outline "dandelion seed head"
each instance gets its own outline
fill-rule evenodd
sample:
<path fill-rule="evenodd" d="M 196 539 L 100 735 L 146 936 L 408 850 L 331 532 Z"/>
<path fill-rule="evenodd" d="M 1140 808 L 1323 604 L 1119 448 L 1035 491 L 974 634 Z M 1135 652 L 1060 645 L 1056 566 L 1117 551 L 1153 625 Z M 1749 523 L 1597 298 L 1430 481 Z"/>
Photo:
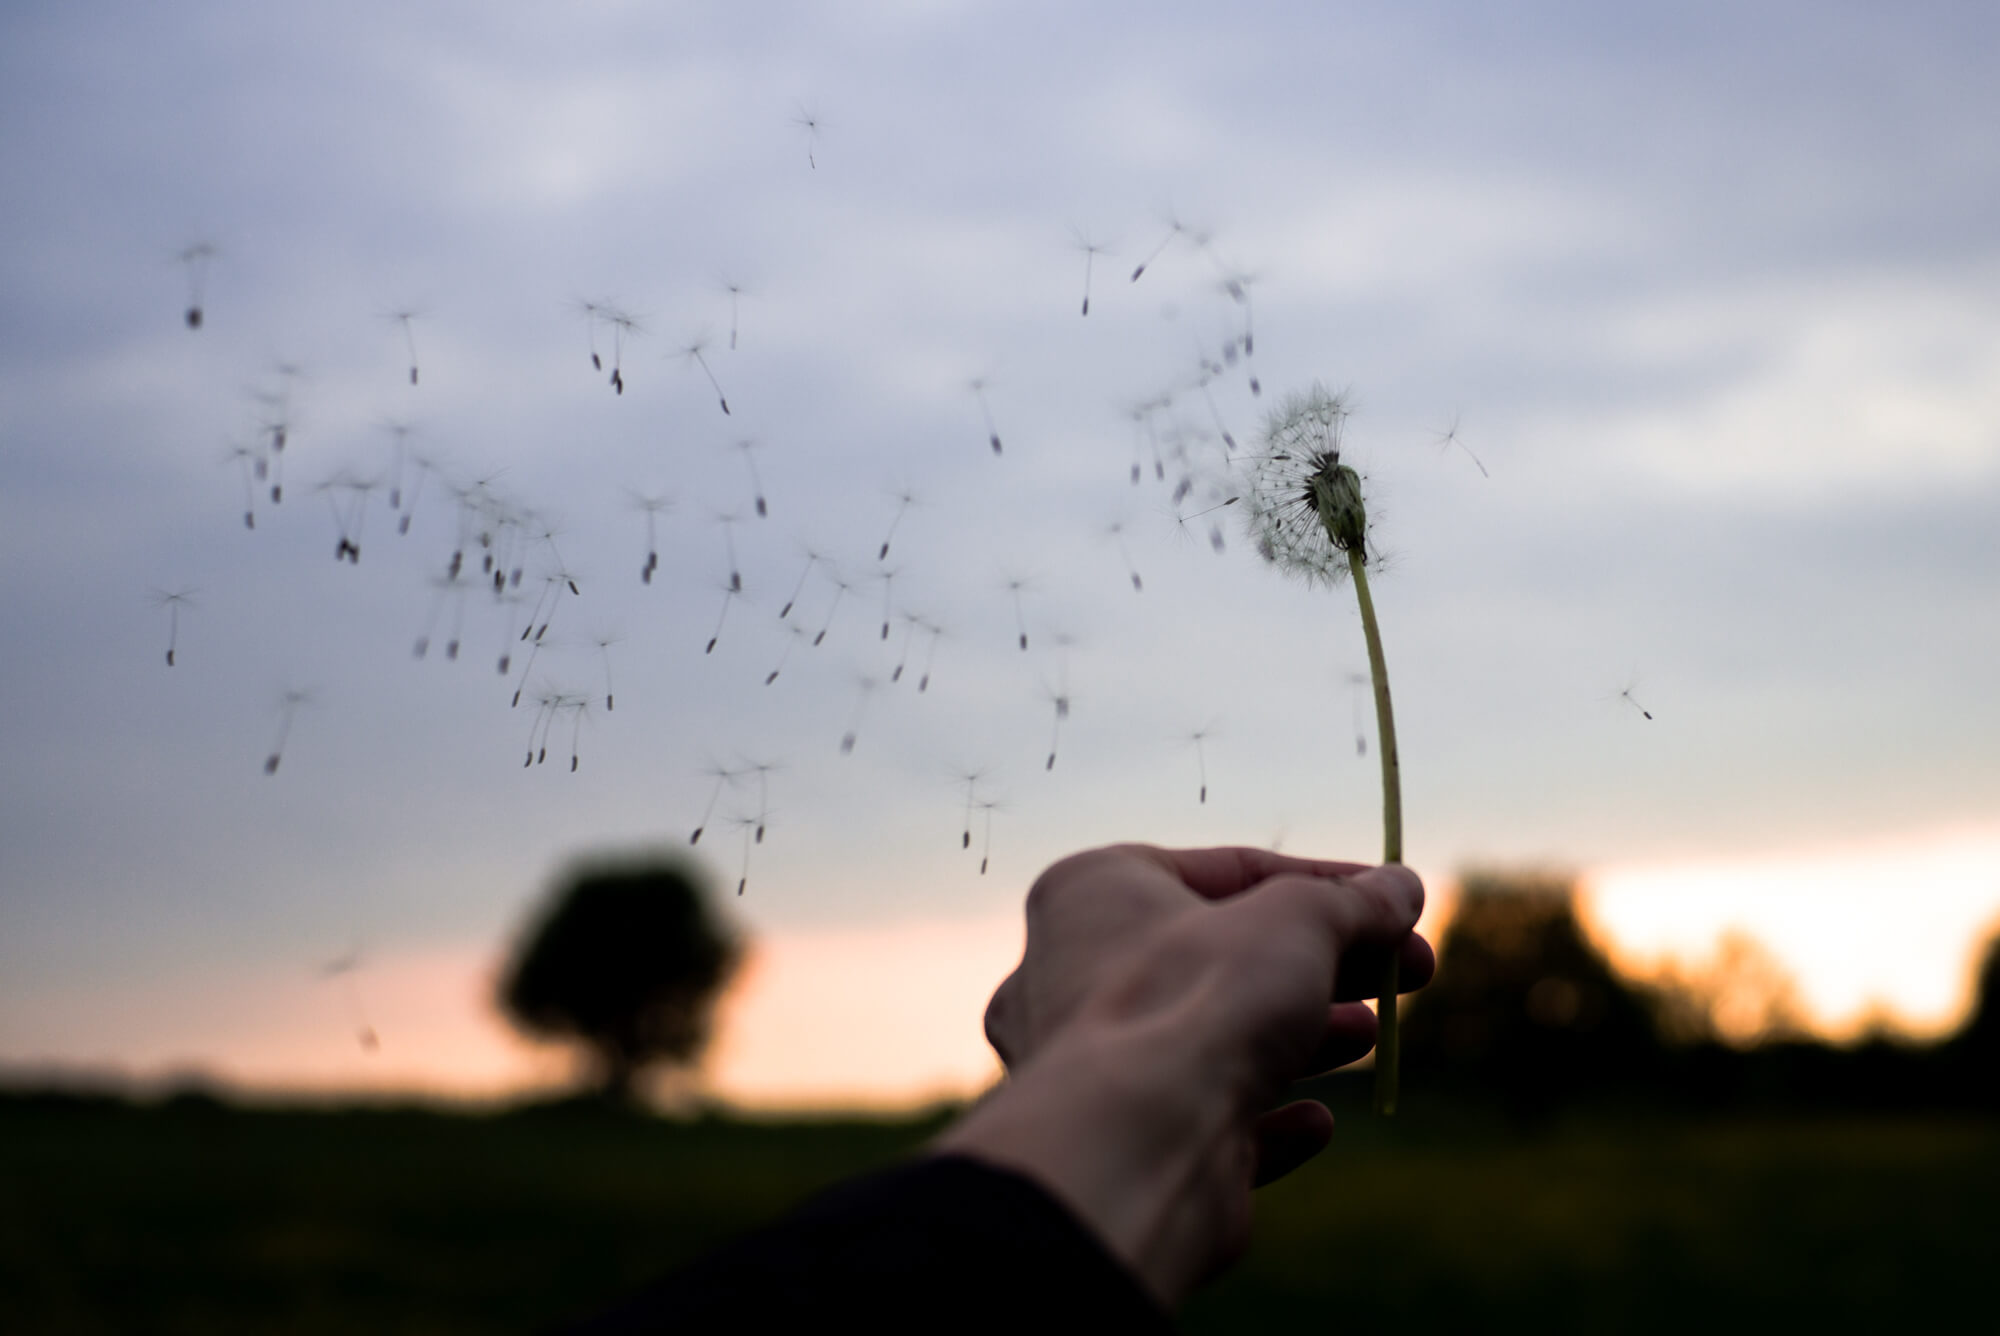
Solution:
<path fill-rule="evenodd" d="M 1316 383 L 1310 390 L 1288 397 L 1266 421 L 1263 454 L 1248 462 L 1249 477 L 1243 493 L 1252 540 L 1265 560 L 1312 583 L 1335 584 L 1348 574 L 1348 554 L 1357 553 L 1367 560 L 1367 518 L 1360 475 L 1341 459 L 1343 426 L 1350 410 L 1346 397 Z"/>

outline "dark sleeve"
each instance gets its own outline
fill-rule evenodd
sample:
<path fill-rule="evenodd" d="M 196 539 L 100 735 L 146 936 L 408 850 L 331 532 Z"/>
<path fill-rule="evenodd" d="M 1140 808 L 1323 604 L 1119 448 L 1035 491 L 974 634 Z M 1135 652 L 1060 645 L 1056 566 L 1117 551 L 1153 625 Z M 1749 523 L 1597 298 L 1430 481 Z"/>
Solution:
<path fill-rule="evenodd" d="M 1004 1330 L 1028 1336 L 1052 1323 L 1069 1330 L 1089 1324 L 1117 1332 L 1171 1332 L 1171 1320 L 1120 1261 L 1061 1203 L 1029 1178 L 962 1156 L 929 1156 L 835 1187 L 775 1224 L 719 1250 L 657 1284 L 630 1302 L 574 1330 L 581 1336 L 609 1336 L 613 1333 L 804 1330 L 941 1331 Z"/>

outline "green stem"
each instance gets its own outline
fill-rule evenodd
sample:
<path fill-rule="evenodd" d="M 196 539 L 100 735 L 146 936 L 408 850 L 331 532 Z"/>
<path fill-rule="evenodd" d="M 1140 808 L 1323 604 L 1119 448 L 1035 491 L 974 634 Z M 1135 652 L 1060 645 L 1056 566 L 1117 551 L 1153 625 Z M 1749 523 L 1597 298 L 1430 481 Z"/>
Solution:
<path fill-rule="evenodd" d="M 1378 747 L 1382 771 L 1384 841 L 1384 864 L 1402 862 L 1402 813 L 1399 761 L 1387 669 L 1362 553 L 1352 547 L 1347 554 L 1357 596 L 1369 659 L 1378 727 Z M 1397 1103 L 1400 1065 L 1397 1005 L 1399 986 L 1398 957 L 1390 956 L 1383 992 L 1378 1001 L 1379 1034 L 1376 1049 L 1374 1107 L 1380 1115 L 1394 1115 Z"/>

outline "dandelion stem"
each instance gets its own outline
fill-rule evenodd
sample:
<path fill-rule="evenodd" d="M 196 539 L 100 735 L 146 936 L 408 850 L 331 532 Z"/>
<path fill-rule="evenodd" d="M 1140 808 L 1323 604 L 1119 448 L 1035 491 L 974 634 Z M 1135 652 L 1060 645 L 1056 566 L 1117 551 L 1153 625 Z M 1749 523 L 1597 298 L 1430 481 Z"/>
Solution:
<path fill-rule="evenodd" d="M 1402 813 L 1399 760 L 1387 668 L 1361 549 L 1351 546 L 1346 553 L 1357 597 L 1369 659 L 1377 717 L 1378 751 L 1381 757 L 1385 864 L 1402 863 Z M 1378 1010 L 1379 1030 L 1376 1051 L 1374 1106 L 1377 1114 L 1393 1115 L 1397 1105 L 1400 1065 L 1397 1003 L 1399 987 L 1398 957 L 1391 955 Z"/>

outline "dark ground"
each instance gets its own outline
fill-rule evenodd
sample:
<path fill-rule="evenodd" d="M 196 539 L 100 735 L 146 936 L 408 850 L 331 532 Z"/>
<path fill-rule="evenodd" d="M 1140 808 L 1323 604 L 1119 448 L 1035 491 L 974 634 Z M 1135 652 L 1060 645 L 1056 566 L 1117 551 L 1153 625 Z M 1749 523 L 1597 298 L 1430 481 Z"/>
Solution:
<path fill-rule="evenodd" d="M 588 1310 L 840 1177 L 883 1163 L 924 1141 L 941 1121 L 764 1123 L 647 1120 L 570 1108 L 481 1115 L 427 1111 L 242 1111 L 199 1097 L 140 1106 L 108 1099 L 0 1094 L 0 1330 L 32 1332 L 521 1332 Z M 1987 1329 L 2000 1246 L 2000 1119 L 1969 1114 L 1604 1113 L 1521 1124 L 1418 1100 L 1392 1125 L 1343 1109 L 1337 1146 L 1313 1166 L 1261 1194 L 1256 1240 L 1244 1264 L 1185 1313 L 1190 1331 L 1243 1331 L 1285 1325 L 1351 1331 L 1659 1331 Z"/>

